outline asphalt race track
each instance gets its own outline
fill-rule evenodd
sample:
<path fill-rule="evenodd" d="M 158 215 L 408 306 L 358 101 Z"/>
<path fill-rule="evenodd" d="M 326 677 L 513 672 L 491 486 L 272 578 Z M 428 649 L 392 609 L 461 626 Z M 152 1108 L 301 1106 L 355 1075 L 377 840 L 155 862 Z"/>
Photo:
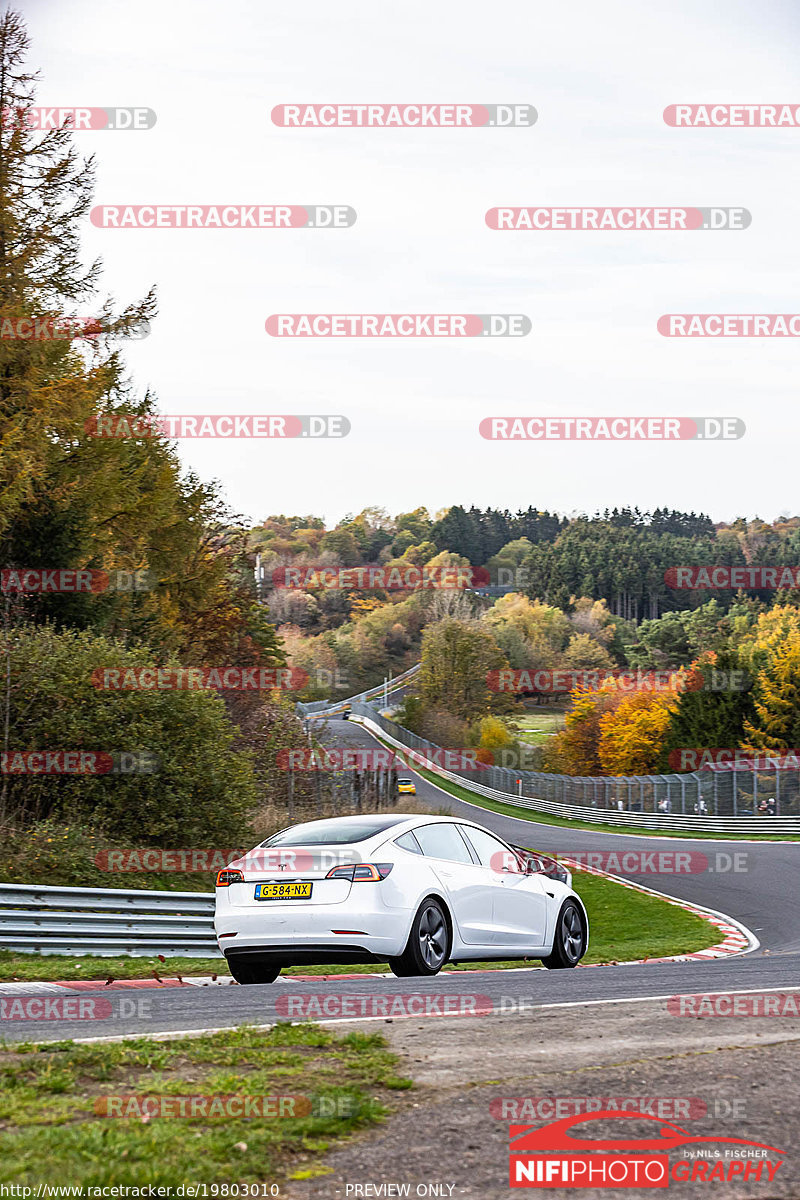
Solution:
<path fill-rule="evenodd" d="M 580 968 L 576 971 L 550 972 L 538 967 L 499 973 L 443 973 L 433 979 L 399 980 L 392 976 L 324 977 L 306 981 L 283 976 L 273 985 L 160 988 L 156 983 L 143 989 L 80 991 L 83 996 L 105 996 L 113 1009 L 99 1020 L 47 1020 L 45 1034 L 42 1021 L 3 1021 L 3 1034 L 8 1040 L 110 1037 L 222 1028 L 244 1023 L 265 1024 L 288 1017 L 278 998 L 331 995 L 330 1012 L 317 1014 L 324 1020 L 343 1020 L 342 1012 L 375 1021 L 385 1019 L 375 997 L 414 994 L 455 997 L 476 995 L 490 998 L 495 1012 L 533 1011 L 554 1006 L 665 998 L 678 994 L 787 990 L 800 986 L 800 843 L 763 843 L 655 838 L 572 830 L 504 816 L 463 803 L 416 776 L 418 800 L 472 818 L 507 838 L 552 853 L 675 849 L 705 855 L 711 869 L 689 873 L 648 873 L 628 876 L 635 882 L 732 916 L 757 936 L 761 947 L 745 955 L 715 960 Z M 319 731 L 327 745 L 377 745 L 369 733 L 355 722 L 331 719 Z M 0 995 L 21 995 L 26 990 L 22 984 L 0 985 Z M 733 861 L 739 870 L 722 869 Z M 438 1016 L 434 1002 L 430 1016 Z"/>
<path fill-rule="evenodd" d="M 693 871 L 674 871 L 673 860 L 651 859 L 651 865 L 666 870 L 628 875 L 632 881 L 733 917 L 760 941 L 758 948 L 746 954 L 714 959 L 587 967 L 567 972 L 525 967 L 509 971 L 443 972 L 435 978 L 399 979 L 389 975 L 281 977 L 272 985 L 238 986 L 226 974 L 215 982 L 167 986 L 152 982 L 93 984 L 0 984 L 0 1004 L 9 1018 L 14 999 L 35 995 L 38 1005 L 54 1003 L 44 1019 L 3 1019 L 5 1041 L 97 1040 L 210 1032 L 245 1024 L 268 1027 L 278 1020 L 319 1020 L 336 1032 L 380 1033 L 399 1057 L 398 1071 L 413 1080 L 413 1090 L 399 1094 L 388 1121 L 350 1139 L 323 1156 L 322 1177 L 289 1181 L 279 1192 L 286 1200 L 346 1200 L 355 1196 L 412 1195 L 508 1200 L 510 1121 L 548 1123 L 552 1115 L 498 1117 L 497 1105 L 519 1097 L 527 1104 L 568 1097 L 588 1097 L 596 1107 L 619 1108 L 639 1096 L 649 1103 L 691 1102 L 698 1110 L 685 1140 L 734 1138 L 778 1148 L 777 1176 L 709 1184 L 686 1175 L 669 1183 L 678 1200 L 706 1197 L 796 1200 L 800 1193 L 797 1116 L 800 1105 L 800 843 L 690 840 L 575 830 L 500 815 L 462 802 L 417 776 L 417 798 L 430 807 L 470 817 L 515 842 L 566 856 L 598 851 L 690 852 Z M 329 718 L 317 728 L 323 742 L 345 746 L 377 744 L 358 723 Z M 584 1197 L 617 1200 L 643 1194 L 641 1188 L 583 1187 Z M 629 1128 L 634 1137 L 652 1136 L 653 1127 L 636 1117 Z M 574 1195 L 573 1189 L 546 1188 L 553 1200 Z M 689 1163 L 685 1170 L 711 1171 L 710 1163 Z M 577 1136 L 612 1136 L 596 1127 Z M 746 1167 L 725 1158 L 724 1170 Z"/>
<path fill-rule="evenodd" d="M 408 1018 L 448 1016 L 463 1008 L 464 1015 L 471 1015 L 471 998 L 480 997 L 475 1015 L 489 1009 L 498 1014 L 531 1013 L 557 1006 L 608 1004 L 626 1000 L 666 999 L 681 994 L 800 989 L 796 965 L 784 959 L 753 955 L 741 959 L 643 965 L 589 967 L 567 972 L 551 972 L 541 968 L 499 972 L 441 973 L 438 977 L 403 980 L 391 976 L 294 978 L 281 976 L 273 985 L 160 987 L 155 983 L 143 988 L 120 987 L 84 989 L 69 994 L 102 1001 L 112 1011 L 95 1019 L 55 1020 L 4 1020 L 3 1035 L 9 1041 L 80 1039 L 146 1035 L 219 1029 L 243 1024 L 268 1025 L 277 1020 L 313 1018 L 328 1022 L 398 1019 L 398 1011 L 383 1006 L 376 997 L 430 996 L 427 1014 L 424 999 L 414 1006 Z M 0 984 L 0 998 L 35 994 L 41 985 Z M 310 1010 L 287 1007 L 290 997 L 332 997 L 326 1013 L 319 998 Z M 440 998 L 451 996 L 449 1009 Z"/>
<path fill-rule="evenodd" d="M 626 851 L 667 850 L 706 856 L 710 869 L 696 873 L 628 874 L 624 877 L 655 890 L 723 912 L 748 927 L 770 954 L 800 954 L 800 842 L 747 842 L 741 839 L 723 840 L 654 837 L 578 830 L 504 816 L 459 800 L 404 767 L 403 774 L 415 775 L 417 798 L 432 808 L 441 808 L 486 826 L 512 843 L 529 845 L 548 853 L 566 855 L 599 851 L 622 854 Z M 330 718 L 320 739 L 327 744 L 343 746 L 374 746 L 378 744 L 365 728 L 354 722 Z M 794 964 L 795 980 L 800 983 L 800 961 Z"/>

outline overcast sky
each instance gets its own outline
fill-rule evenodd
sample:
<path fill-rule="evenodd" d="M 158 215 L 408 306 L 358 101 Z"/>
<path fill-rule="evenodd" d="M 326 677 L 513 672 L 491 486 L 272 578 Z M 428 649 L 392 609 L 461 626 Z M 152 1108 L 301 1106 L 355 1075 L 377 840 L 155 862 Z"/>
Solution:
<path fill-rule="evenodd" d="M 125 350 L 136 387 L 154 389 L 163 413 L 344 413 L 353 429 L 343 441 L 182 441 L 181 459 L 205 477 L 219 478 L 232 509 L 257 521 L 272 513 L 316 513 L 332 520 L 375 503 L 395 512 L 454 504 L 577 511 L 627 504 L 702 509 L 721 521 L 756 514 L 768 519 L 796 508 L 797 339 L 666 339 L 655 330 L 659 315 L 671 312 L 793 312 L 798 306 L 798 129 L 673 129 L 663 124 L 662 109 L 675 102 L 800 102 L 798 71 L 800 9 L 777 0 L 673 0 L 668 4 L 458 0 L 402 4 L 180 0 L 30 0 L 25 5 L 44 105 L 150 106 L 159 119 L 149 132 L 80 132 L 79 148 L 98 157 L 96 203 L 349 203 L 359 214 L 354 227 L 340 230 L 86 230 L 86 256 L 103 255 L 105 288 L 126 303 L 158 284 L 160 313 L 150 338 Z M 491 443 L 477 435 L 483 416 L 506 415 L 738 415 L 748 426 L 739 442 L 662 444 Z M 749 208 L 753 225 L 741 232 L 493 232 L 483 222 L 486 209 L 501 205 L 731 205 Z M 529 129 L 284 129 L 271 124 L 274 105 L 304 101 L 526 103 L 536 106 L 539 123 Z M 534 324 L 525 338 L 438 340 L 276 339 L 264 332 L 267 315 L 285 313 L 526 313 Z"/>

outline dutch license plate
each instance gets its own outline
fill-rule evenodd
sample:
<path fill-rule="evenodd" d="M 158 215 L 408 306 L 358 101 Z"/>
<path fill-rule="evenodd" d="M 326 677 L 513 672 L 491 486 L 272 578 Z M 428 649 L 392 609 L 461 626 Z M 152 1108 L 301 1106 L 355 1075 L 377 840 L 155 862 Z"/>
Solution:
<path fill-rule="evenodd" d="M 272 883 L 256 884 L 255 889 L 255 900 L 286 900 L 311 898 L 313 882 L 302 881 L 300 882 Z"/>

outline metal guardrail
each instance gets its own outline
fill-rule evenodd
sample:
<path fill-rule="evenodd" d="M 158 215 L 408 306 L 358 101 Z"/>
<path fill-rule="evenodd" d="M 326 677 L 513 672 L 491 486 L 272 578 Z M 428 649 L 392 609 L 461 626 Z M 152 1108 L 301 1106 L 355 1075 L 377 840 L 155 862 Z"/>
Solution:
<path fill-rule="evenodd" d="M 591 823 L 687 832 L 790 835 L 800 834 L 800 815 L 737 815 L 713 810 L 710 805 L 720 803 L 718 772 L 697 772 L 690 775 L 623 778 L 610 776 L 599 781 L 607 790 L 592 797 L 590 786 L 595 781 L 588 777 L 573 777 L 487 767 L 478 771 L 449 772 L 436 764 L 435 757 L 443 749 L 379 715 L 369 704 L 353 705 L 353 713 L 385 741 L 399 749 L 407 749 L 433 760 L 424 766 L 434 773 L 477 794 L 509 806 Z M 658 805 L 669 793 L 668 786 L 674 779 L 675 811 L 659 810 Z M 705 813 L 697 812 L 694 806 L 705 793 L 709 798 Z M 549 788 L 561 794 L 558 800 L 542 795 Z M 579 802 L 590 798 L 596 798 L 594 805 Z M 631 785 L 640 785 L 635 795 Z M 691 785 L 688 798 L 686 794 L 687 782 Z M 518 790 L 510 790 L 518 782 Z"/>
<path fill-rule="evenodd" d="M 30 885 L 0 884 L 0 949 L 26 953 L 111 956 L 115 955 L 140 956 L 221 957 L 213 929 L 214 894 L 113 889 L 92 889 Z"/>
<path fill-rule="evenodd" d="M 297 701 L 296 710 L 299 714 L 304 716 L 309 715 L 327 710 L 330 706 L 331 702 L 327 700 L 319 700 L 321 701 L 301 702 Z"/>
<path fill-rule="evenodd" d="M 390 680 L 387 685 L 381 684 L 350 697 L 335 701 L 298 702 L 295 707 L 297 713 L 301 716 L 321 716 L 329 712 L 337 711 L 353 704 L 366 703 L 373 698 L 378 698 L 385 692 L 390 695 L 394 691 L 403 686 L 417 675 L 421 668 L 421 664 L 417 663 L 406 671 Z"/>
<path fill-rule="evenodd" d="M 512 806 L 594 823 L 715 833 L 800 834 L 800 772 L 779 769 L 711 770 L 649 776 L 607 777 L 570 776 L 493 766 L 477 772 L 464 771 L 452 774 L 452 779 L 474 791 Z M 348 699 L 336 702 L 297 703 L 296 710 L 301 716 L 323 716 L 349 706 L 354 714 L 375 722 L 390 743 L 421 752 L 439 752 L 443 749 L 382 716 L 369 702 L 384 692 L 382 684 Z M 389 691 L 402 686 L 420 671 L 419 663 L 391 681 Z M 772 812 L 762 813 L 764 800 L 769 802 Z M 450 773 L 434 767 L 441 776 L 450 778 Z"/>
<path fill-rule="evenodd" d="M 457 777 L 478 793 L 483 785 L 503 795 L 504 802 L 544 812 L 596 822 L 660 828 L 693 828 L 721 832 L 800 832 L 800 770 L 764 765 L 730 770 L 726 767 L 689 772 L 641 776 L 570 776 L 530 770 L 519 766 L 510 767 L 492 766 L 478 772 L 460 771 Z M 382 695 L 381 685 L 344 701 L 315 707 L 320 717 L 349 706 L 354 714 L 359 713 L 380 722 L 386 721 L 369 701 Z M 441 752 L 442 748 L 390 721 L 391 731 L 401 745 L 420 751 Z M 419 663 L 392 681 L 391 688 L 401 687 L 421 669 Z M 310 706 L 297 705 L 297 712 L 308 716 Z"/>

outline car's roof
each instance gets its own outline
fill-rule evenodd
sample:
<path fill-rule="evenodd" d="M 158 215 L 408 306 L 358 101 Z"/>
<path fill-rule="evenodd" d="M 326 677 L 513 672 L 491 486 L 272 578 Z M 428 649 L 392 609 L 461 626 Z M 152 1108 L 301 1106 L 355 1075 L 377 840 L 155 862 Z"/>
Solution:
<path fill-rule="evenodd" d="M 410 828 L 414 828 L 422 825 L 436 823 L 463 824 L 469 827 L 485 828 L 478 822 L 452 814 L 437 815 L 421 813 L 415 814 L 397 814 L 399 823 L 384 831 L 388 838 L 393 839 Z M 490 830 L 485 830 L 505 843 L 504 838 Z"/>
<path fill-rule="evenodd" d="M 510 845 L 505 838 L 482 825 L 478 822 L 452 814 L 439 815 L 427 814 L 398 814 L 398 824 L 392 826 L 369 840 L 375 847 L 388 841 L 393 841 L 408 831 L 424 825 L 439 823 L 460 824 L 470 828 L 480 828 L 506 845 Z"/>
<path fill-rule="evenodd" d="M 479 822 L 453 814 L 438 815 L 434 814 L 420 813 L 411 814 L 407 813 L 366 812 L 361 814 L 327 818 L 321 818 L 320 822 L 330 823 L 355 824 L 372 818 L 381 819 L 391 818 L 396 823 L 407 822 L 420 824 L 427 823 L 461 823 L 474 825 L 483 829 Z M 310 821 L 302 824 L 312 825 L 318 822 Z"/>
<path fill-rule="evenodd" d="M 334 824 L 346 827 L 350 825 L 357 826 L 374 819 L 384 822 L 383 827 L 359 840 L 360 845 L 374 844 L 379 845 L 389 840 L 393 840 L 408 830 L 425 824 L 442 823 L 455 823 L 484 829 L 479 823 L 451 814 L 442 815 L 375 812 L 323 818 L 317 821 L 297 822 L 295 824 L 310 827 L 316 824 Z M 506 841 L 499 834 L 492 834 L 501 841 Z"/>

